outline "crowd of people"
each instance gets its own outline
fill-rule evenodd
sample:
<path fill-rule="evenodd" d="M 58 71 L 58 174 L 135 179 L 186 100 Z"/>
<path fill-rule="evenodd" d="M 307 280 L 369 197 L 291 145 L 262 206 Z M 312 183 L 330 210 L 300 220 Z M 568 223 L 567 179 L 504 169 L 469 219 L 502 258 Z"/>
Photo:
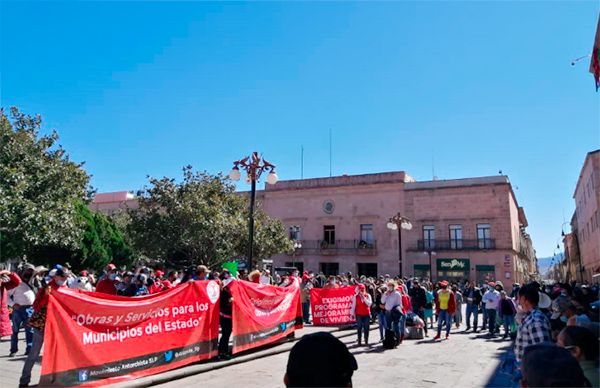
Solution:
<path fill-rule="evenodd" d="M 22 328 L 25 332 L 25 360 L 20 385 L 27 386 L 30 381 L 32 368 L 39 355 L 43 343 L 46 306 L 50 292 L 61 287 L 67 287 L 107 294 L 134 297 L 158 293 L 195 280 L 215 280 L 221 284 L 219 359 L 231 359 L 229 344 L 232 327 L 232 298 L 228 286 L 235 279 L 242 279 L 257 283 L 286 286 L 299 281 L 304 324 L 311 324 L 310 293 L 311 288 L 336 288 L 355 285 L 356 293 L 351 305 L 351 314 L 355 317 L 358 346 L 370 346 L 369 333 L 372 324 L 378 324 L 379 340 L 387 348 L 397 347 L 410 335 L 429 337 L 429 329 L 434 331 L 433 341 L 448 340 L 452 329 L 476 332 L 487 331 L 487 336 L 513 340 L 516 365 L 514 378 L 532 387 L 541 378 L 549 378 L 549 372 L 532 371 L 533 365 L 546 365 L 537 360 L 533 363 L 531 354 L 554 354 L 557 358 L 570 356 L 584 377 L 584 385 L 598 387 L 598 339 L 599 335 L 598 286 L 571 284 L 542 285 L 536 282 L 523 285 L 514 284 L 507 289 L 500 281 L 477 284 L 468 281 L 458 282 L 439 281 L 433 282 L 428 279 L 393 277 L 387 274 L 375 277 L 356 276 L 351 273 L 327 276 L 321 273 L 294 270 L 284 273 L 255 270 L 249 273 L 243 271 L 233 274 L 228 269 L 212 270 L 203 265 L 187 268 L 181 271 L 141 267 L 129 271 L 110 264 L 99 273 L 88 271 L 72 271 L 68 264 L 47 268 L 24 263 L 15 271 L 0 271 L 0 290 L 2 294 L 0 321 L 0 336 L 11 336 L 10 357 L 15 356 L 19 351 L 18 333 Z M 550 349 L 549 345 L 563 350 Z"/>

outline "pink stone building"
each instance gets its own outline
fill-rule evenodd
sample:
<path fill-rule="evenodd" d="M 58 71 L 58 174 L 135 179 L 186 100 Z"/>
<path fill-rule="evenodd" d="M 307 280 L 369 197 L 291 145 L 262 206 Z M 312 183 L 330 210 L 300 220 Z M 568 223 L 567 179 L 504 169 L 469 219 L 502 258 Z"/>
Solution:
<path fill-rule="evenodd" d="M 600 276 L 600 149 L 588 153 L 586 157 L 578 179 L 575 191 L 573 197 L 576 203 L 575 217 L 574 218 L 576 225 L 572 225 L 573 231 L 576 235 L 576 239 L 581 267 L 579 268 L 580 275 L 576 280 L 591 281 L 597 281 Z"/>
<path fill-rule="evenodd" d="M 119 210 L 127 208 L 137 208 L 137 201 L 133 193 L 126 191 L 119 191 L 119 192 L 97 193 L 88 207 L 94 211 L 99 211 L 108 215 L 112 215 Z"/>
<path fill-rule="evenodd" d="M 537 275 L 537 265 L 531 240 L 525 231 L 527 223 L 523 209 L 519 206 L 508 178 L 503 176 L 417 182 L 403 171 L 386 173 L 286 181 L 266 186 L 260 197 L 265 210 L 270 216 L 280 219 L 290 231 L 290 237 L 302 245 L 291 255 L 278 255 L 273 258 L 275 266 L 295 266 L 304 270 L 321 271 L 328 274 L 347 272 L 370 275 L 383 274 L 398 275 L 400 268 L 398 232 L 387 228 L 388 219 L 398 213 L 411 220 L 413 229 L 402 231 L 402 272 L 404 276 L 429 277 L 433 266 L 433 279 L 474 280 L 500 280 L 506 283 L 527 281 Z"/>

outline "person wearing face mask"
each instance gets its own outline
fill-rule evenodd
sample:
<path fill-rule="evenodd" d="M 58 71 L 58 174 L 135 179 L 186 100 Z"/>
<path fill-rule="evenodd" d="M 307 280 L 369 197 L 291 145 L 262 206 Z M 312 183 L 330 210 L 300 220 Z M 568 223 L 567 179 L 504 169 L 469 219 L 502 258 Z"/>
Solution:
<path fill-rule="evenodd" d="M 338 288 L 340 287 L 335 277 L 333 276 L 329 276 L 327 284 L 322 288 L 327 289 L 334 288 Z"/>
<path fill-rule="evenodd" d="M 33 313 L 32 305 L 35 299 L 35 293 L 29 283 L 33 274 L 34 269 L 33 265 L 28 264 L 21 273 L 22 282 L 16 287 L 8 291 L 8 303 L 12 308 L 11 320 L 12 322 L 12 328 L 11 345 L 9 357 L 14 357 L 18 351 L 18 334 L 22 326 L 25 332 L 26 346 L 25 354 L 28 354 L 32 345 L 33 337 L 33 329 L 28 326 L 29 319 Z"/>
<path fill-rule="evenodd" d="M 500 291 L 500 299 L 498 307 L 498 312 L 503 323 L 505 328 L 505 334 L 503 335 L 503 339 L 509 338 L 511 327 L 514 322 L 514 318 L 516 313 L 516 309 L 513 302 L 507 295 L 505 291 Z"/>
<path fill-rule="evenodd" d="M 396 345 L 398 345 L 401 337 L 400 328 L 400 323 L 402 312 L 402 295 L 396 288 L 396 284 L 392 281 L 387 282 L 387 291 L 382 295 L 381 300 L 382 306 L 385 311 L 386 330 L 393 330 L 396 337 Z"/>
<path fill-rule="evenodd" d="M 456 302 L 454 293 L 448 289 L 449 284 L 445 280 L 440 283 L 441 289 L 437 291 L 436 306 L 436 312 L 438 316 L 438 321 L 437 334 L 434 338 L 434 340 L 440 339 L 443 324 L 445 321 L 446 329 L 446 339 L 449 339 L 449 335 L 452 323 L 452 317 L 456 310 Z"/>
<path fill-rule="evenodd" d="M 107 275 L 99 281 L 96 286 L 96 292 L 101 293 L 113 295 L 117 295 L 117 290 L 116 286 L 119 282 L 117 278 L 118 276 L 115 264 L 110 263 L 107 267 Z"/>
<path fill-rule="evenodd" d="M 219 353 L 218 358 L 221 360 L 228 360 L 232 358 L 229 348 L 229 341 L 232 331 L 232 308 L 233 298 L 229 286 L 233 279 L 229 270 L 224 269 L 220 276 L 221 284 L 221 291 L 219 303 L 220 303 L 220 316 L 219 320 L 221 329 L 221 337 L 219 341 L 218 348 Z"/>
<path fill-rule="evenodd" d="M 551 336 L 550 323 L 547 317 L 539 310 L 538 305 L 540 299 L 540 295 L 536 286 L 532 284 L 526 284 L 519 290 L 518 297 L 518 310 L 522 310 L 524 314 L 521 325 L 518 327 L 515 345 L 515 354 L 518 364 L 522 361 L 523 355 L 526 347 L 536 344 L 547 342 L 551 342 Z"/>
<path fill-rule="evenodd" d="M 496 326 L 496 313 L 498 308 L 498 304 L 500 297 L 498 290 L 494 287 L 497 287 L 495 283 L 491 282 L 487 285 L 489 286 L 488 291 L 484 295 L 482 299 L 485 305 L 487 320 L 487 324 L 490 336 L 495 336 Z"/>
<path fill-rule="evenodd" d="M 357 322 L 357 341 L 359 346 L 362 346 L 361 335 L 364 331 L 365 346 L 370 346 L 368 341 L 370 326 L 370 308 L 372 304 L 372 299 L 370 294 L 366 290 L 366 286 L 363 284 L 358 284 L 356 290 L 356 294 L 352 302 L 351 310 Z"/>
<path fill-rule="evenodd" d="M 29 385 L 31 378 L 31 371 L 35 363 L 39 356 L 44 340 L 44 332 L 46 315 L 46 311 L 49 301 L 49 296 L 51 292 L 55 292 L 61 287 L 66 286 L 67 274 L 62 268 L 56 269 L 52 278 L 48 283 L 46 287 L 40 289 L 37 294 L 33 306 L 33 314 L 30 320 L 30 326 L 34 327 L 33 334 L 33 339 L 31 348 L 23 367 L 19 385 L 19 387 L 25 387 Z"/>

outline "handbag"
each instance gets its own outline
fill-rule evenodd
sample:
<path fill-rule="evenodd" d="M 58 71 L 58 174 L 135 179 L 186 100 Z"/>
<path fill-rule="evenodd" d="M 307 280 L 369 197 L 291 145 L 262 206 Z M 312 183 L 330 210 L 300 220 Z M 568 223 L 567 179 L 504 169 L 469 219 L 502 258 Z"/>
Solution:
<path fill-rule="evenodd" d="M 36 329 L 43 332 L 45 327 L 47 311 L 47 307 L 42 307 L 41 310 L 34 312 L 30 318 L 29 317 L 28 325 L 32 328 Z"/>
<path fill-rule="evenodd" d="M 400 320 L 403 314 L 401 310 L 399 304 L 398 306 L 394 306 L 390 312 L 392 321 L 395 322 L 401 321 Z"/>

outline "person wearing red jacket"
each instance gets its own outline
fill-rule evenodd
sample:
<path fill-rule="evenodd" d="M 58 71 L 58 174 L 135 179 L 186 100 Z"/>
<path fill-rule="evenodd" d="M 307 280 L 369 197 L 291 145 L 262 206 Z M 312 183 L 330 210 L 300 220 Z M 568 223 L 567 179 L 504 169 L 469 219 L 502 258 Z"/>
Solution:
<path fill-rule="evenodd" d="M 117 290 L 116 286 L 119 282 L 118 278 L 117 270 L 115 265 L 111 263 L 107 266 L 106 271 L 107 269 L 107 275 L 96 283 L 96 292 L 108 294 L 113 295 L 117 295 Z"/>
<path fill-rule="evenodd" d="M 372 303 L 371 295 L 366 290 L 366 286 L 363 284 L 358 284 L 356 294 L 353 301 L 351 310 L 357 321 L 357 333 L 358 337 L 357 341 L 359 346 L 362 346 L 361 337 L 361 332 L 364 332 L 365 345 L 369 346 L 368 340 L 370 328 L 370 310 Z"/>
<path fill-rule="evenodd" d="M 45 312 L 49 302 L 49 296 L 51 292 L 54 292 L 66 284 L 67 275 L 64 270 L 61 268 L 56 270 L 55 274 L 46 287 L 40 288 L 37 293 L 33 306 L 33 314 L 30 323 L 36 314 L 40 314 L 45 322 Z M 40 354 L 43 345 L 44 337 L 44 321 L 41 326 L 30 325 L 34 327 L 33 340 L 32 346 L 23 366 L 23 368 L 19 384 L 19 387 L 26 387 L 29 385 L 31 377 L 31 371 Z"/>
<path fill-rule="evenodd" d="M 21 279 L 16 273 L 5 270 L 1 270 L 0 273 L 0 338 L 6 336 L 11 336 L 13 331 L 12 328 L 12 323 L 9 314 L 7 302 L 7 291 L 17 287 L 21 283 Z"/>
<path fill-rule="evenodd" d="M 402 281 L 400 283 L 396 289 L 401 293 L 402 309 L 402 316 L 399 323 L 400 329 L 400 337 L 398 341 L 398 345 L 402 343 L 405 336 L 405 332 L 406 320 L 407 314 L 412 310 L 411 301 L 406 289 Z"/>
<path fill-rule="evenodd" d="M 446 328 L 446 338 L 448 340 L 452 322 L 452 317 L 456 311 L 456 302 L 454 293 L 448 289 L 448 282 L 444 280 L 445 281 L 440 282 L 441 289 L 437 292 L 436 301 L 436 313 L 438 317 L 438 327 L 437 334 L 434 338 L 434 340 L 440 339 L 443 322 L 445 322 Z"/>

